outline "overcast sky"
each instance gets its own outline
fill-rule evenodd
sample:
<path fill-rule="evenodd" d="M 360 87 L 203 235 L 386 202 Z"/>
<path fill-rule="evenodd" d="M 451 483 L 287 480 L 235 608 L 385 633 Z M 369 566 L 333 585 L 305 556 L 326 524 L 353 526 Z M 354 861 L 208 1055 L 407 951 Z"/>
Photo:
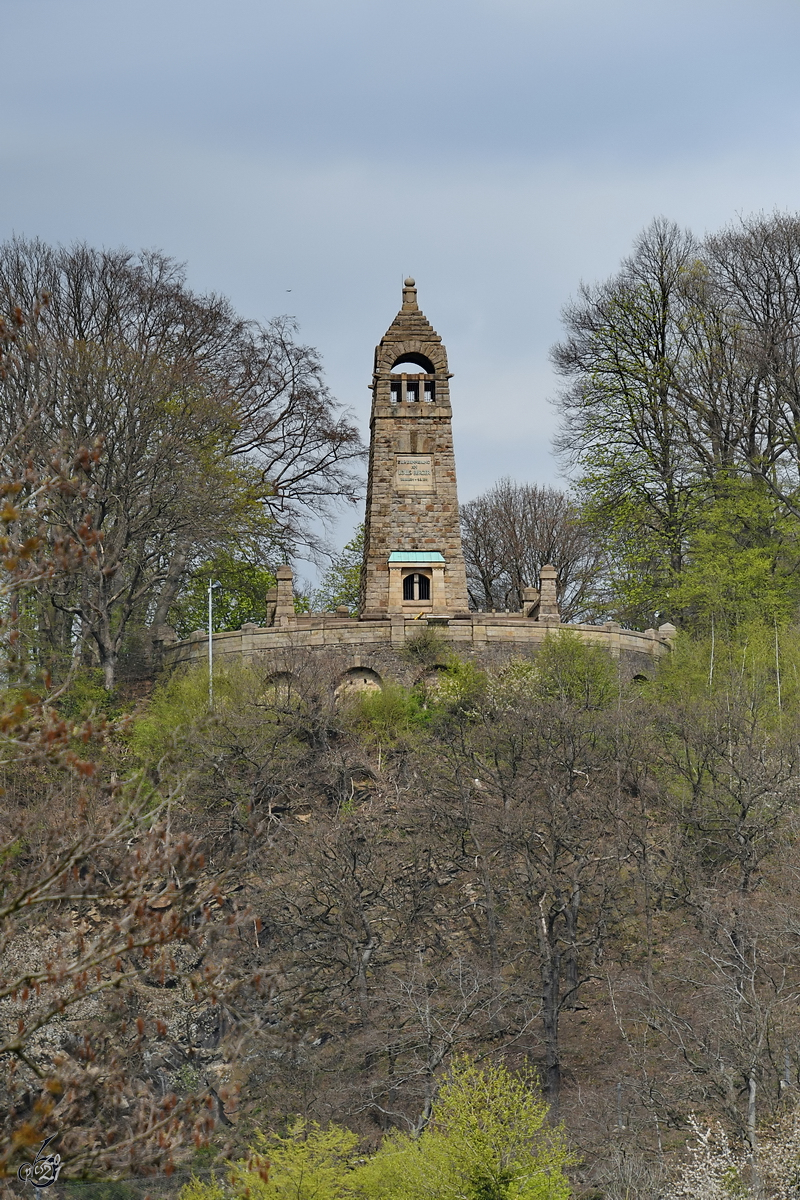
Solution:
<path fill-rule="evenodd" d="M 504 474 L 524 481 L 559 482 L 549 445 L 554 426 L 548 347 L 559 337 L 559 311 L 581 281 L 608 277 L 653 216 L 665 215 L 702 233 L 756 210 L 800 209 L 800 4 L 793 0 L 283 0 L 0 0 L 0 231 L 103 246 L 156 247 L 185 262 L 192 287 L 226 293 L 245 316 L 295 315 L 302 339 L 320 349 L 334 395 L 353 409 L 366 435 L 373 348 L 399 308 L 403 275 L 416 276 L 421 307 L 444 339 L 449 354 L 460 496 L 469 499 Z M 342 541 L 352 526 L 352 513 L 338 531 Z"/>

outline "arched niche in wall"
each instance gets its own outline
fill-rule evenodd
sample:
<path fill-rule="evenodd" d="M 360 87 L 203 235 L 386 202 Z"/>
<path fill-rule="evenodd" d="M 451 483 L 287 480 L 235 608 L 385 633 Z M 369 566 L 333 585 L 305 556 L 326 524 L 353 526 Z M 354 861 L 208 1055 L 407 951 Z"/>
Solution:
<path fill-rule="evenodd" d="M 340 699 L 350 694 L 362 692 L 374 692 L 382 689 L 383 683 L 381 676 L 375 671 L 366 667 L 356 667 L 350 669 L 343 675 L 335 689 L 335 698 Z"/>
<path fill-rule="evenodd" d="M 290 671 L 279 671 L 270 675 L 267 680 L 262 699 L 265 704 L 281 706 L 287 704 L 297 683 L 296 677 Z"/>

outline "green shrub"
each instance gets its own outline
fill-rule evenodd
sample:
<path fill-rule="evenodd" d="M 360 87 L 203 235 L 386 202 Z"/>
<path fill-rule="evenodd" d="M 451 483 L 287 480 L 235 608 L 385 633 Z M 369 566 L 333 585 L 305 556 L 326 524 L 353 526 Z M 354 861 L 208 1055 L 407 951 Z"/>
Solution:
<path fill-rule="evenodd" d="M 225 1200 L 230 1194 L 221 1183 L 215 1177 L 208 1181 L 203 1181 L 194 1175 L 189 1183 L 182 1188 L 179 1194 L 179 1200 Z"/>
<path fill-rule="evenodd" d="M 315 1122 L 308 1122 L 298 1117 L 290 1125 L 285 1135 L 259 1133 L 247 1159 L 231 1165 L 228 1190 L 224 1190 L 218 1182 L 204 1183 L 195 1178 L 181 1191 L 179 1200 L 223 1200 L 226 1195 L 243 1200 L 332 1200 L 353 1195 L 350 1189 L 358 1139 L 350 1130 L 334 1125 L 324 1129 Z"/>
<path fill-rule="evenodd" d="M 185 670 L 174 671 L 156 687 L 145 712 L 134 722 L 130 737 L 131 748 L 142 761 L 157 761 L 175 745 L 183 731 L 202 726 L 212 715 L 209 711 L 209 682 L 207 666 L 201 665 Z M 252 668 L 241 664 L 227 665 L 214 668 L 214 716 L 220 716 L 239 706 L 243 706 L 263 691 L 263 683 Z"/>
<path fill-rule="evenodd" d="M 531 1080 L 514 1074 L 501 1065 L 479 1067 L 465 1058 L 455 1060 L 433 1104 L 431 1120 L 420 1136 L 398 1133 L 387 1137 L 376 1154 L 358 1171 L 355 1182 L 356 1193 L 365 1200 L 568 1200 L 572 1192 L 564 1171 L 571 1162 L 562 1129 L 547 1124 L 548 1109 Z"/>
<path fill-rule="evenodd" d="M 356 730 L 368 740 L 385 743 L 395 741 L 408 736 L 412 731 L 426 725 L 430 715 L 424 707 L 420 696 L 413 691 L 396 684 L 387 683 L 379 690 L 357 693 L 348 702 L 348 714 Z"/>
<path fill-rule="evenodd" d="M 469 711 L 485 694 L 487 687 L 487 676 L 474 662 L 454 659 L 447 668 L 438 675 L 435 688 L 431 689 L 432 694 L 431 699 L 438 709 L 446 712 L 461 711 Z"/>
<path fill-rule="evenodd" d="M 619 693 L 619 680 L 617 664 L 603 647 L 585 643 L 574 631 L 563 629 L 555 633 L 548 632 L 535 658 L 534 694 L 539 698 L 563 700 L 587 710 L 605 709 L 613 703 Z"/>
<path fill-rule="evenodd" d="M 161 758 L 174 744 L 177 736 L 181 730 L 206 720 L 208 716 L 208 671 L 206 667 L 195 667 L 185 671 L 177 671 L 170 675 L 155 688 L 145 713 L 134 722 L 130 737 L 130 744 L 136 755 L 143 761 L 152 761 Z M 215 671 L 215 688 L 217 684 L 217 675 Z"/>
<path fill-rule="evenodd" d="M 532 1080 L 496 1064 L 479 1067 L 465 1058 L 455 1059 L 434 1101 L 431 1120 L 420 1135 L 396 1133 L 387 1136 L 375 1154 L 368 1158 L 357 1155 L 358 1137 L 349 1130 L 332 1124 L 326 1129 L 297 1117 L 285 1135 L 259 1134 L 247 1160 L 231 1165 L 229 1188 L 195 1179 L 180 1192 L 180 1200 L 270 1200 L 568 1200 L 572 1193 L 565 1171 L 572 1161 L 562 1129 L 547 1124 L 548 1109 Z"/>
<path fill-rule="evenodd" d="M 706 701 L 743 704 L 770 726 L 796 720 L 800 714 L 800 630 L 793 627 L 766 626 L 761 622 L 749 622 L 730 632 L 717 630 L 713 636 L 694 638 L 686 634 L 678 634 L 672 653 L 659 663 L 653 695 L 670 704 Z"/>
<path fill-rule="evenodd" d="M 118 694 L 105 688 L 101 668 L 83 668 L 76 671 L 59 701 L 59 709 L 63 716 L 74 721 L 82 721 L 93 715 L 100 715 L 112 720 L 118 719 L 122 714 Z"/>

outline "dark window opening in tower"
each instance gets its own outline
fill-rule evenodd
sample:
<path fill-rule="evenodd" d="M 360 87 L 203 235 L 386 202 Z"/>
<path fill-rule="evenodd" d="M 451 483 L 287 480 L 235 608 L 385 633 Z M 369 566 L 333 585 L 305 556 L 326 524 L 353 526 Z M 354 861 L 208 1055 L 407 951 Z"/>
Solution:
<path fill-rule="evenodd" d="M 418 384 L 409 380 L 406 386 L 406 398 L 408 403 L 413 403 L 418 401 Z"/>
<path fill-rule="evenodd" d="M 392 403 L 399 403 L 401 398 L 401 384 L 399 380 L 392 380 L 391 385 L 391 393 L 390 397 Z"/>
<path fill-rule="evenodd" d="M 430 580 L 428 576 L 417 573 L 413 573 L 404 577 L 403 582 L 403 597 L 404 601 L 412 601 L 416 600 L 425 601 L 430 600 Z"/>
<path fill-rule="evenodd" d="M 424 384 L 424 401 L 427 403 L 433 403 L 435 394 L 434 385 L 434 381 L 428 379 Z"/>

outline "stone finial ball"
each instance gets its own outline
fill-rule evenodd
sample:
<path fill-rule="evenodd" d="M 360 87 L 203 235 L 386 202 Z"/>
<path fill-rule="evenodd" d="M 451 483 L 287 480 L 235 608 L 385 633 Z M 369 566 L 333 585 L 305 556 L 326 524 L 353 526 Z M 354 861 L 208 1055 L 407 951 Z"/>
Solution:
<path fill-rule="evenodd" d="M 415 281 L 413 277 L 407 277 L 405 280 L 405 287 L 415 287 Z"/>

